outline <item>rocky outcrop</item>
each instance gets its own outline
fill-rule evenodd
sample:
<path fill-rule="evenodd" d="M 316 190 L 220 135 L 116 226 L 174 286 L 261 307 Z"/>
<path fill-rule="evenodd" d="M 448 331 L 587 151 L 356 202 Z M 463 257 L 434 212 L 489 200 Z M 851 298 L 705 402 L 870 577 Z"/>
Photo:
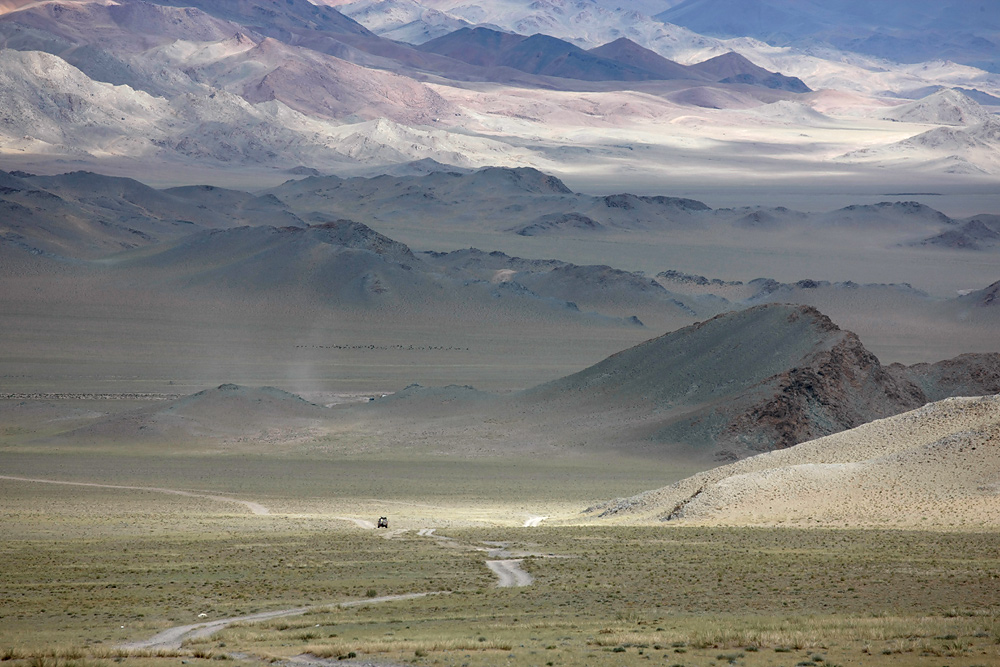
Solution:
<path fill-rule="evenodd" d="M 858 426 L 869 421 L 913 409 L 928 402 L 924 392 L 904 375 L 893 376 L 855 335 L 849 333 L 842 341 L 829 350 L 807 359 L 805 364 L 778 375 L 763 385 L 774 391 L 772 396 L 735 417 L 718 437 L 719 444 L 741 445 L 755 451 L 765 451 L 782 448 Z"/>
<path fill-rule="evenodd" d="M 556 410 L 575 405 L 592 413 L 629 414 L 623 439 L 643 437 L 665 451 L 718 460 L 737 460 L 762 452 L 782 449 L 920 407 L 928 402 L 950 396 L 1000 393 L 1000 355 L 973 354 L 932 365 L 883 366 L 854 333 L 843 330 L 812 306 L 770 304 L 725 314 L 656 338 L 617 354 L 581 372 L 526 392 L 527 396 Z"/>

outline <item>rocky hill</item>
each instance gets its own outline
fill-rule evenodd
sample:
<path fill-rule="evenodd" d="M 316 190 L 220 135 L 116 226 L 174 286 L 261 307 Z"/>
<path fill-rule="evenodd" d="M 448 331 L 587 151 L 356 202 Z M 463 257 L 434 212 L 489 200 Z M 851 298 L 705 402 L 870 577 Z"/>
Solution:
<path fill-rule="evenodd" d="M 619 425 L 621 440 L 645 438 L 675 455 L 738 459 L 755 453 L 788 447 L 912 409 L 947 396 L 1000 393 L 1000 368 L 997 354 L 972 354 L 932 365 L 884 366 L 852 332 L 844 331 L 812 307 L 770 304 L 730 313 L 667 334 L 617 354 L 585 370 L 525 392 L 523 400 L 542 413 L 583 412 L 593 415 L 604 414 Z"/>
<path fill-rule="evenodd" d="M 303 227 L 307 224 L 275 198 L 209 186 L 157 190 L 132 179 L 111 177 L 87 172 L 72 172 L 55 176 L 40 176 L 22 172 L 16 176 L 0 171 L 0 205 L 10 213 L 0 220 L 0 242 L 17 246 L 27 252 L 73 259 L 94 259 L 125 250 L 173 240 L 200 230 L 280 223 L 287 226 Z"/>
<path fill-rule="evenodd" d="M 978 216 L 966 221 L 956 228 L 950 229 L 934 236 L 915 242 L 911 245 L 931 246 L 971 250 L 983 250 L 1000 246 L 1000 221 L 993 216 Z"/>
<path fill-rule="evenodd" d="M 894 364 L 888 367 L 889 372 L 903 382 L 910 382 L 919 386 L 928 401 L 935 401 L 954 396 L 976 396 L 1000 393 L 1000 353 L 981 353 L 979 354 L 964 354 L 949 360 L 905 366 Z"/>
<path fill-rule="evenodd" d="M 955 301 L 963 306 L 970 306 L 980 308 L 1000 308 L 1000 280 L 980 290 L 976 290 L 958 297 Z"/>

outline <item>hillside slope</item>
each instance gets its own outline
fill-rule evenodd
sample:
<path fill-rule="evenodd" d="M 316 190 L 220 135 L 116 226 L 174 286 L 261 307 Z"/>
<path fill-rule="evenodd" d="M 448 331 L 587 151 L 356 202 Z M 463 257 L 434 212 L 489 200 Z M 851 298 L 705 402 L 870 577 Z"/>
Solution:
<path fill-rule="evenodd" d="M 1000 395 L 975 398 L 951 398 L 785 450 L 763 454 L 701 473 L 664 488 L 597 506 L 588 511 L 598 516 L 626 520 L 678 521 L 685 523 L 741 525 L 797 525 L 972 528 L 995 527 L 1000 519 L 1000 459 L 996 454 L 1000 436 Z"/>
<path fill-rule="evenodd" d="M 923 405 L 926 399 L 916 384 L 892 376 L 852 333 L 840 329 L 825 316 L 810 307 L 769 304 L 722 315 L 660 337 L 624 351 L 578 373 L 531 390 L 525 395 L 548 410 L 556 408 L 606 412 L 623 411 L 633 414 L 648 438 L 662 443 L 683 444 L 691 453 L 710 454 L 717 459 L 736 459 L 757 452 L 786 447 Z"/>

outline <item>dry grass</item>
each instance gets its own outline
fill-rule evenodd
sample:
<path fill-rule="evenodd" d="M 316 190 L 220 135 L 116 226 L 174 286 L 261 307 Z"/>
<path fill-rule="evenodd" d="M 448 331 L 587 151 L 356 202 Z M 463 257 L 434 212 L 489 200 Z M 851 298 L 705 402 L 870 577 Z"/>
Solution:
<path fill-rule="evenodd" d="M 514 645 L 509 641 L 489 640 L 466 639 L 426 640 L 419 641 L 386 639 L 363 642 L 354 642 L 346 641 L 306 646 L 304 652 L 321 657 L 339 657 L 353 651 L 362 654 L 400 654 L 410 652 L 418 654 L 464 651 L 510 651 Z"/>
<path fill-rule="evenodd" d="M 237 652 L 278 660 L 305 652 L 331 660 L 352 655 L 395 661 L 459 662 L 471 665 L 629 664 L 641 655 L 676 664 L 797 664 L 934 665 L 933 660 L 961 658 L 969 665 L 1000 661 L 1000 536 L 992 534 L 744 529 L 581 527 L 502 528 L 446 531 L 461 545 L 505 540 L 510 549 L 565 557 L 527 557 L 525 563 L 537 582 L 527 589 L 495 590 L 482 554 L 407 533 L 388 540 L 376 533 L 342 527 L 331 531 L 329 521 L 298 519 L 294 530 L 283 530 L 284 517 L 231 518 L 194 521 L 186 535 L 17 540 L 3 544 L 4 554 L 14 566 L 0 575 L 4 603 L 0 628 L 1 658 L 12 667 L 98 667 L 112 663 L 167 665 L 176 660 L 217 662 Z M 301 604 L 321 605 L 303 616 L 237 625 L 171 652 L 117 650 L 118 641 L 148 637 L 164 626 L 195 622 L 198 612 L 210 608 L 213 618 Z M 451 595 L 345 608 L 322 605 L 349 598 L 364 600 L 373 587 L 380 595 L 421 590 L 453 590 Z"/>
<path fill-rule="evenodd" d="M 588 487 L 609 488 L 632 473 L 635 462 L 594 461 L 562 471 L 535 467 L 529 458 L 497 462 L 427 462 L 408 471 L 405 460 L 380 467 L 380 460 L 348 463 L 325 486 L 320 478 L 340 461 L 224 457 L 167 457 L 148 452 L 114 457 L 28 452 L 8 457 L 29 475 L 65 465 L 76 475 L 109 481 L 212 490 L 307 512 L 254 516 L 205 500 L 108 489 L 3 483 L 4 501 L 0 513 L 0 662 L 6 667 L 158 667 L 281 660 L 307 652 L 333 660 L 348 656 L 400 663 L 536 666 L 540 665 L 631 664 L 647 658 L 670 665 L 740 664 L 755 667 L 813 664 L 938 667 L 1000 664 L 1000 534 L 869 530 L 551 525 L 517 528 L 526 515 L 588 493 Z M 173 652 L 117 650 L 119 644 L 148 638 L 166 627 L 300 606 L 314 607 L 304 615 L 236 625 Z M 497 590 L 481 547 L 498 542 L 517 553 L 536 582 L 527 588 Z M 390 491 L 392 532 L 364 531 L 341 519 L 352 508 L 377 509 L 364 485 Z M 337 602 L 370 599 L 372 590 L 378 595 L 447 590 L 452 594 L 343 608 Z M 491 475 L 476 497 L 473 483 L 479 473 Z M 435 527 L 441 540 L 416 534 L 423 527 Z M 450 508 L 459 508 L 461 520 L 449 518 Z"/>
<path fill-rule="evenodd" d="M 304 652 L 331 659 L 351 655 L 401 662 L 422 659 L 478 665 L 600 664 L 642 656 L 673 660 L 672 664 L 702 665 L 710 661 L 751 665 L 796 664 L 821 656 L 817 664 L 932 665 L 935 658 L 961 656 L 989 665 L 1000 658 L 1000 600 L 995 583 L 1000 576 L 1000 535 L 855 531 L 545 527 L 529 530 L 512 529 L 448 531 L 449 535 L 469 545 L 488 539 L 510 540 L 510 548 L 570 556 L 566 558 L 528 557 L 525 565 L 537 579 L 532 588 L 496 590 L 488 582 L 445 596 L 378 606 L 323 610 L 297 620 L 282 620 L 231 628 L 195 645 L 207 651 L 219 645 L 244 647 L 256 654 L 280 658 Z"/>

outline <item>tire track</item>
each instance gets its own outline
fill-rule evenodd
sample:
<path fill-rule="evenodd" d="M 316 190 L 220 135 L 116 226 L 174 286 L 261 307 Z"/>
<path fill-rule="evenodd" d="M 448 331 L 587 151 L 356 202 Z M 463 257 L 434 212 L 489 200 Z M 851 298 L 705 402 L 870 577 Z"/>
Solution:
<path fill-rule="evenodd" d="M 535 579 L 530 574 L 521 568 L 522 559 L 508 559 L 506 560 L 498 560 L 486 561 L 487 567 L 496 574 L 499 580 L 497 584 L 497 588 L 516 587 L 523 587 L 531 585 Z"/>
<path fill-rule="evenodd" d="M 126 650 L 179 650 L 185 641 L 209 637 L 215 633 L 237 622 L 255 622 L 290 616 L 301 615 L 307 612 L 327 608 L 333 606 L 345 608 L 421 598 L 431 595 L 448 594 L 448 591 L 439 591 L 385 596 L 323 605 L 317 605 L 245 615 L 174 627 L 163 631 L 146 640 L 123 644 L 119 647 Z"/>
<path fill-rule="evenodd" d="M 270 515 L 270 510 L 263 505 L 255 502 L 242 500 L 226 496 L 158 487 L 147 487 L 80 482 L 75 482 L 56 480 L 18 477 L 14 476 L 0 475 L 0 479 L 25 482 L 112 489 L 151 492 L 197 498 L 202 498 L 218 502 L 243 505 L 256 515 Z"/>
<path fill-rule="evenodd" d="M 504 543 L 482 546 L 457 542 L 454 538 L 437 535 L 434 528 L 424 528 L 417 531 L 418 536 L 431 538 L 447 546 L 487 552 L 489 560 L 485 561 L 486 566 L 498 577 L 497 588 L 530 586 L 533 582 L 535 577 L 522 569 L 523 558 L 509 558 L 513 554 L 507 550 L 507 545 Z M 515 555 L 541 555 L 519 553 Z"/>

